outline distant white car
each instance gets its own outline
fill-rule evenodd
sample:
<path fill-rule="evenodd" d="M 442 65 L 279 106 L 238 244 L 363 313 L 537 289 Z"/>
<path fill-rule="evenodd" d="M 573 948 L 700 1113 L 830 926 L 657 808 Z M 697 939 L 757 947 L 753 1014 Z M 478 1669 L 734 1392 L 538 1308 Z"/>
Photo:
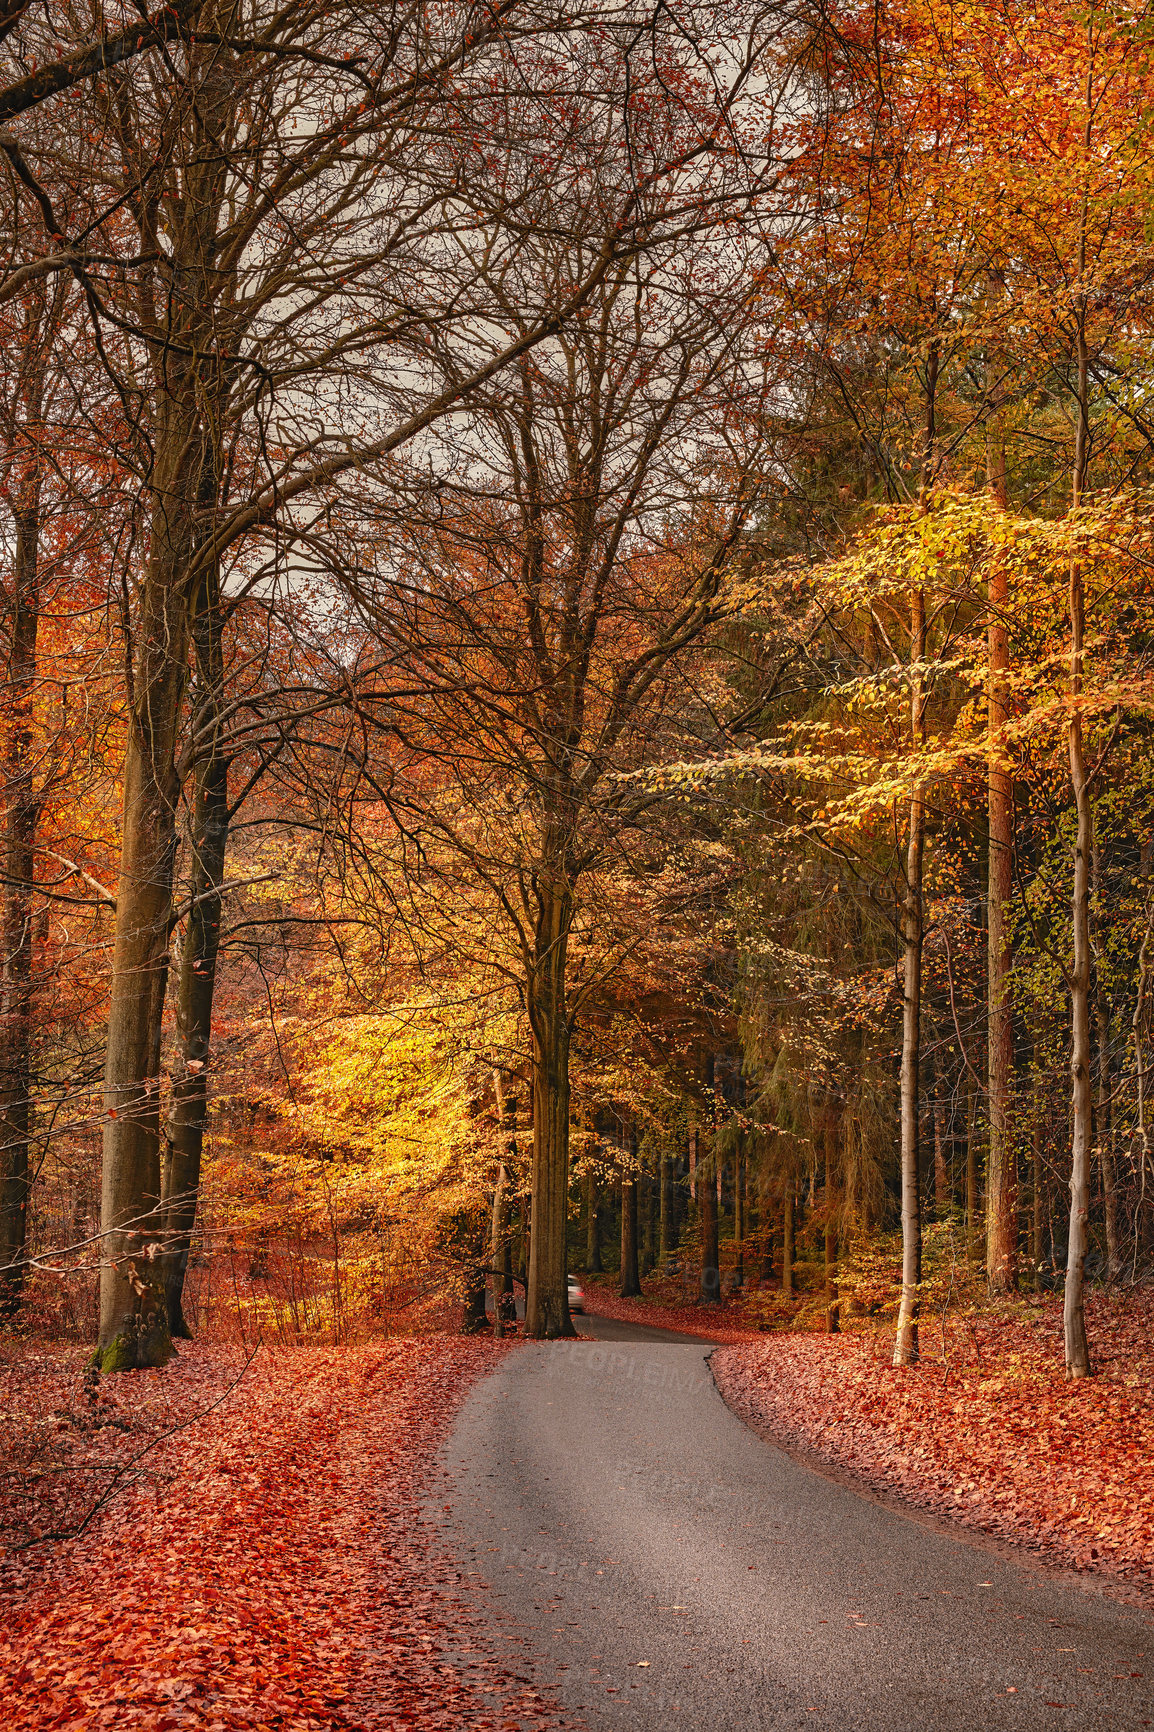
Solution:
<path fill-rule="evenodd" d="M 571 1313 L 585 1314 L 584 1294 L 582 1288 L 572 1277 L 568 1279 L 568 1305 Z"/>

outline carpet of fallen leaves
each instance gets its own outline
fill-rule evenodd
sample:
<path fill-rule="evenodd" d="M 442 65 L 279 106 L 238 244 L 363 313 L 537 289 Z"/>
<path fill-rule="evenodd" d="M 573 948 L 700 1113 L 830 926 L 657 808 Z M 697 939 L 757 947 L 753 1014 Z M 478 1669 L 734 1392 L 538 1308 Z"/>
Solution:
<path fill-rule="evenodd" d="M 1021 1301 L 948 1326 L 923 1324 L 923 1359 L 917 1368 L 897 1370 L 889 1363 L 893 1333 L 825 1335 L 774 1333 L 753 1344 L 724 1346 L 710 1360 L 726 1402 L 755 1426 L 908 1501 L 1001 1538 L 1025 1544 L 1061 1566 L 1111 1577 L 1132 1598 L 1154 1603 L 1154 1295 L 1095 1296 L 1088 1308 L 1095 1376 L 1069 1383 L 1063 1372 L 1060 1300 Z"/>
<path fill-rule="evenodd" d="M 505 1349 L 490 1342 L 440 1336 L 346 1348 L 259 1351 L 247 1369 L 235 1353 L 197 1344 L 164 1371 L 129 1374 L 76 1396 L 77 1366 L 43 1358 L 31 1396 L 25 1366 L 0 1367 L 0 1399 L 16 1418 L 23 1471 L 0 1486 L 0 1510 L 14 1545 L 0 1564 L 0 1694 L 4 1732 L 57 1728 L 176 1729 L 278 1728 L 280 1732 L 335 1732 L 341 1728 L 536 1730 L 556 1723 L 548 1705 L 523 1681 L 489 1660 L 473 1640 L 476 1624 L 455 1593 L 456 1571 L 437 1551 L 434 1518 L 425 1501 L 437 1491 L 435 1452 L 474 1378 L 493 1367 Z M 118 1472 L 114 1495 L 77 1537 L 20 1548 L 20 1537 L 78 1519 Z M 49 1448 L 54 1426 L 65 1428 L 67 1449 Z"/>

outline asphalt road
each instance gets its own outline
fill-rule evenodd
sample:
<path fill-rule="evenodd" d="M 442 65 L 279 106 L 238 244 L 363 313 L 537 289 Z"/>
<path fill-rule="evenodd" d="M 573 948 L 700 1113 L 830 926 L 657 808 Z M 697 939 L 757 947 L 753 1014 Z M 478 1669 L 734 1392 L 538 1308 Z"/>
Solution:
<path fill-rule="evenodd" d="M 750 1431 L 721 1401 L 708 1371 L 706 1342 L 588 1317 L 579 1326 L 599 1340 L 524 1346 L 473 1391 L 445 1450 L 446 1482 L 435 1508 L 467 1597 L 483 1614 L 487 1642 L 544 1692 L 555 1690 L 564 1726 L 719 1732 L 797 1728 L 830 1732 L 1098 1728 L 1121 1732 L 1154 1724 L 1154 1619 L 1092 1591 L 877 1502 L 800 1464 Z"/>

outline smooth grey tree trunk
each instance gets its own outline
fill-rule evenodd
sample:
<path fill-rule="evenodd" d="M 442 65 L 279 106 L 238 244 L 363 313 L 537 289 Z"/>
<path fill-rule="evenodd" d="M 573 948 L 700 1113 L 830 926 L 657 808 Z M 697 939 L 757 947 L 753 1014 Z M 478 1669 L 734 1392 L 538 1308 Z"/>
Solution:
<path fill-rule="evenodd" d="M 922 1252 L 919 1147 L 919 1095 L 923 926 L 922 877 L 925 812 L 923 791 L 917 786 L 911 799 L 906 857 L 906 892 L 903 913 L 904 960 L 902 1049 L 900 1081 L 900 1166 L 902 1245 L 902 1286 L 893 1360 L 895 1365 L 914 1364 L 918 1355 L 918 1318 Z M 911 733 L 916 750 L 924 740 L 924 679 L 921 669 L 925 659 L 926 641 L 924 595 L 915 590 L 911 607 Z"/>
<path fill-rule="evenodd" d="M 1072 1123 L 1069 1236 L 1063 1310 L 1066 1374 L 1073 1379 L 1090 1375 L 1091 1369 L 1084 1305 L 1084 1266 L 1088 1243 L 1093 1105 L 1090 1000 L 1092 961 L 1090 930 L 1090 876 L 1093 841 L 1093 815 L 1080 703 L 1084 682 L 1085 604 L 1082 565 L 1076 553 L 1070 563 L 1069 606 L 1071 629 L 1071 696 L 1068 726 L 1068 751 L 1077 822 L 1074 854 L 1071 914 L 1073 955 L 1067 981 L 1071 1003 L 1071 1052 L 1070 1056 Z M 1072 509 L 1077 510 L 1084 490 L 1089 446 L 1088 399 L 1088 352 L 1083 329 L 1079 329 L 1077 348 L 1078 402 Z"/>
<path fill-rule="evenodd" d="M 913 1364 L 917 1360 L 922 1248 L 919 1129 L 922 959 L 924 930 L 923 861 L 925 830 L 925 793 L 915 780 L 910 803 L 903 916 L 903 1023 L 900 1084 L 900 1165 L 902 1245 L 902 1284 L 893 1360 L 895 1366 Z M 910 744 L 915 755 L 924 750 L 926 735 L 927 676 L 926 669 L 927 639 L 925 593 L 916 586 L 911 595 L 910 628 Z M 932 480 L 939 346 L 934 338 L 927 353 L 925 438 L 920 499 L 925 508 Z"/>

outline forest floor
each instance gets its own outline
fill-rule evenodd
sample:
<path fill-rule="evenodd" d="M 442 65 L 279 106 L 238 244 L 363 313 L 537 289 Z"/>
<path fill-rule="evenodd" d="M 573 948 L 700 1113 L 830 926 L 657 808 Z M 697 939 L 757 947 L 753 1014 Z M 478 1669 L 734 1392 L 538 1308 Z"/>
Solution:
<path fill-rule="evenodd" d="M 86 1381 L 83 1349 L 6 1345 L 0 1355 L 0 1696 L 5 1731 L 278 1727 L 281 1732 L 336 1732 L 353 1727 L 543 1731 L 556 1723 L 552 1707 L 522 1679 L 489 1659 L 458 1569 L 442 1555 L 430 1510 L 437 1452 L 473 1382 L 498 1364 L 510 1345 L 444 1334 L 336 1348 L 261 1348 L 250 1361 L 234 1346 L 198 1342 L 163 1371 Z M 1062 1375 L 1060 1306 L 1050 1295 L 923 1325 L 923 1361 L 913 1370 L 892 1368 L 886 1331 L 865 1325 L 839 1335 L 752 1332 L 737 1309 L 626 1300 L 586 1282 L 592 1311 L 722 1341 L 711 1362 L 725 1400 L 766 1435 L 916 1505 L 1100 1578 L 1129 1598 L 1154 1601 L 1154 1294 L 1095 1294 L 1089 1310 L 1096 1376 L 1071 1384 Z"/>
<path fill-rule="evenodd" d="M 922 1324 L 922 1359 L 915 1368 L 895 1369 L 890 1362 L 892 1331 L 863 1322 L 837 1335 L 779 1331 L 752 1335 L 736 1306 L 711 1307 L 622 1299 L 585 1280 L 590 1309 L 608 1316 L 698 1334 L 725 1344 L 710 1358 L 718 1388 L 730 1406 L 761 1432 L 913 1504 L 992 1536 L 1026 1546 L 1053 1565 L 1099 1575 L 1128 1598 L 1154 1605 L 1154 1294 L 1149 1288 L 1090 1297 L 1088 1313 L 1095 1376 L 1071 1383 L 1064 1376 L 1060 1297 L 1030 1297 Z"/>
<path fill-rule="evenodd" d="M 5 1732 L 43 1729 L 279 1728 L 279 1732 L 336 1732 L 337 1728 L 537 1729 L 555 1724 L 548 1705 L 522 1681 L 488 1661 L 474 1641 L 475 1618 L 456 1595 L 457 1571 L 441 1558 L 423 1500 L 431 1489 L 434 1458 L 468 1390 L 507 1350 L 498 1344 L 443 1335 L 328 1349 L 261 1349 L 249 1363 L 233 1349 L 197 1343 L 165 1370 L 84 1383 L 82 1350 L 13 1354 L 0 1361 L 0 1510 L 6 1549 L 0 1563 L 0 1694 Z"/>

